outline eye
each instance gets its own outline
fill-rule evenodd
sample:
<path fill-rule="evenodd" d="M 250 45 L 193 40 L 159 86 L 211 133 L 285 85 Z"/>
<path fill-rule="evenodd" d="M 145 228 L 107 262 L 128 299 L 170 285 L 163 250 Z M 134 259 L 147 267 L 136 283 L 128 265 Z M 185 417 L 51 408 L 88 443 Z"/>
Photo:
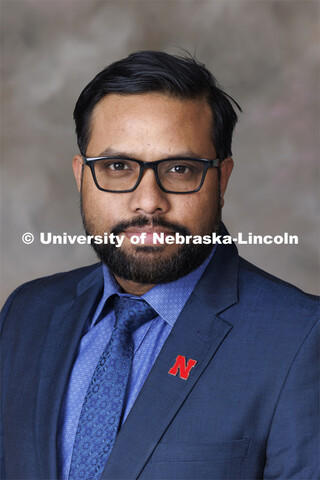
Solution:
<path fill-rule="evenodd" d="M 190 167 L 185 165 L 179 164 L 177 165 L 173 165 L 168 171 L 173 173 L 182 174 L 188 173 L 191 171 Z"/>
<path fill-rule="evenodd" d="M 118 162 L 109 163 L 107 167 L 108 168 L 115 171 L 120 171 L 124 170 L 129 169 L 129 166 L 124 162 L 116 161 Z"/>

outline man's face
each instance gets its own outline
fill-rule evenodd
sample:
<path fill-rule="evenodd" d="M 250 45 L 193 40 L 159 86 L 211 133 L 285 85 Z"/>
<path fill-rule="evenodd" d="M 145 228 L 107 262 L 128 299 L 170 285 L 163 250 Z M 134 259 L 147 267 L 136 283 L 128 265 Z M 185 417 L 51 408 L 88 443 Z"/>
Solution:
<path fill-rule="evenodd" d="M 110 268 L 117 278 L 145 284 L 152 284 L 171 281 L 184 275 L 198 266 L 210 253 L 212 246 L 155 245 L 147 242 L 153 232 L 162 232 L 172 234 L 176 231 L 193 235 L 203 235 L 210 234 L 217 230 L 224 193 L 233 164 L 232 158 L 225 159 L 221 167 L 220 188 L 217 168 L 210 168 L 200 191 L 190 194 L 175 194 L 163 192 L 158 186 L 154 173 L 151 169 L 146 170 L 139 185 L 132 193 L 113 193 L 101 191 L 95 186 L 89 166 L 84 167 L 82 176 L 82 157 L 76 154 L 73 163 L 73 167 L 79 190 L 82 194 L 82 213 L 87 234 L 98 235 L 115 232 L 126 236 L 120 249 L 110 244 L 94 247 L 100 257 Z M 215 159 L 216 154 L 211 135 L 212 123 L 212 112 L 205 100 L 183 100 L 156 93 L 135 95 L 122 95 L 110 94 L 106 96 L 95 106 L 91 120 L 91 135 L 86 154 L 88 157 L 122 155 L 148 162 L 175 156 Z M 147 240 L 144 246 L 133 245 L 130 241 L 130 235 L 147 232 Z"/>

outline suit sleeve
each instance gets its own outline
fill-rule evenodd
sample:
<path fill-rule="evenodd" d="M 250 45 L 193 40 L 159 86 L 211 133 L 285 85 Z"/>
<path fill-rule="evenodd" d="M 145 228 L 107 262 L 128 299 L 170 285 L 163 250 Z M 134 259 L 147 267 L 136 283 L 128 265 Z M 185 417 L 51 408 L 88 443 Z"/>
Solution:
<path fill-rule="evenodd" d="M 16 289 L 9 297 L 4 305 L 2 310 L 1 313 L 1 327 L 0 331 L 2 332 L 2 329 L 7 316 L 9 312 L 11 306 L 17 295 L 21 290 L 24 286 L 22 285 Z M 1 480 L 5 480 L 6 479 L 5 468 L 4 447 L 2 421 L 2 417 L 3 401 L 1 401 L 1 439 L 0 437 L 1 445 L 1 457 L 0 472 L 0 476 Z M 3 365 L 4 358 L 3 360 L 2 358 L 1 364 Z M 2 337 L 1 340 L 2 342 Z"/>
<path fill-rule="evenodd" d="M 280 479 L 285 480 L 291 479 L 302 480 L 315 480 L 319 478 L 319 392 L 318 388 L 319 376 L 319 347 L 318 322 L 316 322 L 298 351 L 287 375 L 275 410 L 268 439 L 265 468 L 263 478 L 270 480 Z"/>

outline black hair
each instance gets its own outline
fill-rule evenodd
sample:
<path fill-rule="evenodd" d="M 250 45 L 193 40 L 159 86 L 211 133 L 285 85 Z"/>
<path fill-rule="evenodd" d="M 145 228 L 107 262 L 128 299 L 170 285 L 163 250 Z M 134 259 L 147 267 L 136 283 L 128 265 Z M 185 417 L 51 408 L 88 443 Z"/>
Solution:
<path fill-rule="evenodd" d="M 213 123 L 212 136 L 217 155 L 221 161 L 232 154 L 231 148 L 232 136 L 237 119 L 237 115 L 233 107 L 232 102 L 242 111 L 237 102 L 222 90 L 214 76 L 207 70 L 205 66 L 192 57 L 174 56 L 160 51 L 141 51 L 130 54 L 127 58 L 113 63 L 100 72 L 84 89 L 80 95 L 74 110 L 74 118 L 76 125 L 77 142 L 81 153 L 85 155 L 90 136 L 91 118 L 92 112 L 96 104 L 106 95 L 110 93 L 127 94 L 140 94 L 153 92 L 165 94 L 180 99 L 205 99 L 211 108 L 213 115 Z"/>

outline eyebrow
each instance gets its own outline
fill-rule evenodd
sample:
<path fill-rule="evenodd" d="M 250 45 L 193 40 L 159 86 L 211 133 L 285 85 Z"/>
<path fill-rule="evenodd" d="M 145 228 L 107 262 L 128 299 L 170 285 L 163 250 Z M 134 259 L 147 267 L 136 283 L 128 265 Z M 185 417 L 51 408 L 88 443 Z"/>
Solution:
<path fill-rule="evenodd" d="M 106 148 L 97 156 L 100 157 L 119 157 L 126 158 L 137 159 L 135 154 L 128 152 L 121 151 L 115 150 L 111 148 Z M 175 158 L 200 158 L 199 155 L 198 155 L 191 151 L 183 151 L 172 155 L 168 155 L 165 157 L 166 159 Z"/>

